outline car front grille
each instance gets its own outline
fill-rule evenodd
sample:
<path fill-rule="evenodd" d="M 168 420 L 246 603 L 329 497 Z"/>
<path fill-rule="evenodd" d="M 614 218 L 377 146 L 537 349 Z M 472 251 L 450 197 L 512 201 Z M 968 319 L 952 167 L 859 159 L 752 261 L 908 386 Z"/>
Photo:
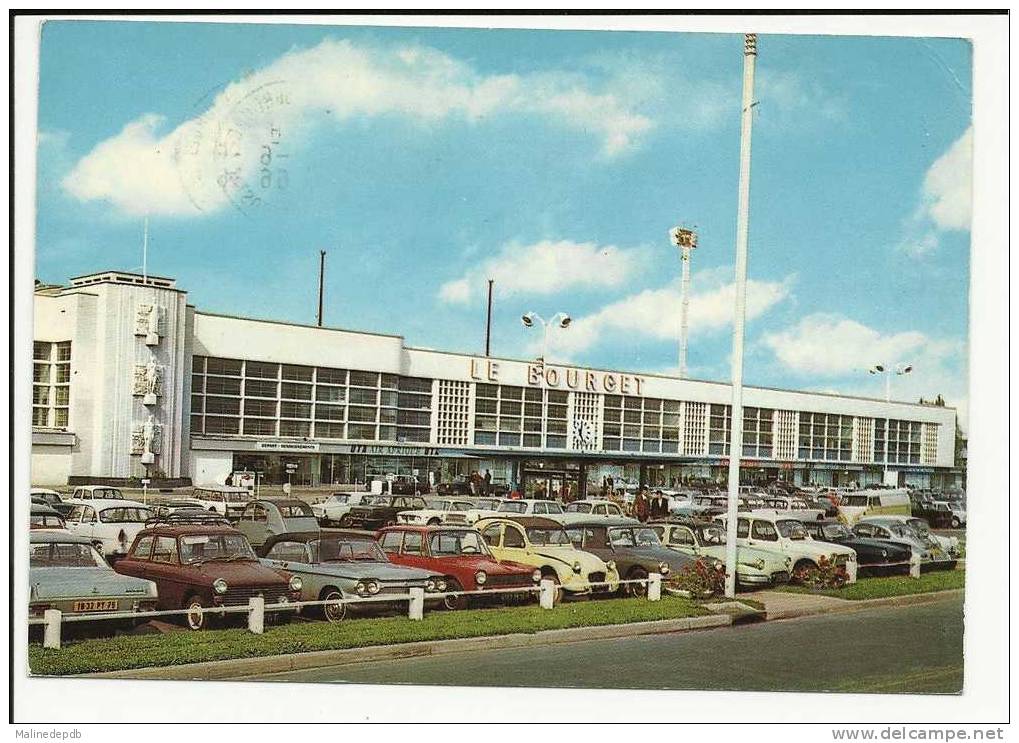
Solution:
<path fill-rule="evenodd" d="M 790 580 L 790 576 L 789 572 L 785 571 L 780 571 L 772 574 L 772 579 L 773 583 L 788 583 Z"/>
<path fill-rule="evenodd" d="M 451 513 L 446 515 L 445 520 L 446 523 L 455 524 L 466 524 L 466 515 L 463 513 Z"/>
<path fill-rule="evenodd" d="M 592 572 L 587 575 L 587 579 L 589 583 L 603 583 L 606 579 L 606 572 Z M 591 587 L 593 592 L 607 592 L 610 587 L 603 585 L 596 585 Z"/>
<path fill-rule="evenodd" d="M 267 587 L 234 588 L 230 589 L 222 596 L 222 603 L 225 605 L 245 605 L 249 603 L 250 598 L 261 595 L 264 599 L 266 605 L 279 603 L 280 599 L 285 597 L 289 600 L 289 591 L 286 587 L 280 586 Z"/>
<path fill-rule="evenodd" d="M 835 562 L 836 566 L 845 566 L 848 562 L 848 556 L 843 554 L 835 555 Z"/>
<path fill-rule="evenodd" d="M 496 588 L 507 587 L 520 587 L 533 585 L 533 582 L 528 575 L 512 574 L 507 574 L 503 575 L 489 575 L 484 587 Z"/>

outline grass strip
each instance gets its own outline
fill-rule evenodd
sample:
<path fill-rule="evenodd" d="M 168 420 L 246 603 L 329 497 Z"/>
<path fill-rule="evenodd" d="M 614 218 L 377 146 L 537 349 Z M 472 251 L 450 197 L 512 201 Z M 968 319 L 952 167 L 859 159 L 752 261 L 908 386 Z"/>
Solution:
<path fill-rule="evenodd" d="M 861 600 L 928 593 L 963 588 L 965 584 L 965 570 L 953 570 L 933 571 L 921 574 L 920 578 L 916 579 L 906 576 L 871 577 L 859 580 L 855 583 L 839 589 L 814 590 L 798 585 L 785 585 L 776 590 L 795 593 L 810 593 L 851 600 Z"/>
<path fill-rule="evenodd" d="M 548 611 L 535 606 L 428 612 L 422 621 L 412 621 L 404 617 L 382 617 L 351 619 L 335 624 L 323 622 L 293 622 L 284 626 L 268 627 L 263 635 L 255 635 L 242 628 L 216 629 L 197 632 L 180 631 L 163 634 L 128 635 L 66 643 L 61 649 L 46 649 L 31 643 L 28 654 L 31 673 L 39 675 L 61 675 L 124 670 L 153 666 L 164 666 L 232 659 L 437 640 L 538 632 L 544 630 L 635 623 L 706 615 L 711 613 L 690 600 L 664 596 L 658 603 L 635 599 L 616 599 L 568 602 Z"/>

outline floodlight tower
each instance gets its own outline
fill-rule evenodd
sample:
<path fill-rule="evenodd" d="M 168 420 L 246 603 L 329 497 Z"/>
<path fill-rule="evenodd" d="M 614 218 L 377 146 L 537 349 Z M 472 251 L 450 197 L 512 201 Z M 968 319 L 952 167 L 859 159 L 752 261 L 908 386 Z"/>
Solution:
<path fill-rule="evenodd" d="M 697 233 L 690 229 L 679 227 L 674 227 L 669 232 L 672 243 L 680 250 L 680 256 L 682 272 L 681 293 L 681 313 L 680 326 L 678 376 L 681 379 L 686 377 L 686 369 L 690 280 L 690 261 L 692 250 L 697 247 Z"/>

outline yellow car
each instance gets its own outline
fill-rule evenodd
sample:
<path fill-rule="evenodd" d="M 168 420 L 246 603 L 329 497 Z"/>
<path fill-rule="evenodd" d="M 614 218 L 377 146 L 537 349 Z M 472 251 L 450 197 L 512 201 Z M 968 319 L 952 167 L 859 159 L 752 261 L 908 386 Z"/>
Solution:
<path fill-rule="evenodd" d="M 480 532 L 496 558 L 539 568 L 543 579 L 550 579 L 557 584 L 556 601 L 563 591 L 576 595 L 614 593 L 619 587 L 619 577 L 614 561 L 605 562 L 594 554 L 576 548 L 560 523 L 550 519 L 535 517 L 519 517 L 514 519 L 506 518 L 483 518 L 474 525 Z M 607 583 L 608 585 L 589 586 L 588 583 Z"/>

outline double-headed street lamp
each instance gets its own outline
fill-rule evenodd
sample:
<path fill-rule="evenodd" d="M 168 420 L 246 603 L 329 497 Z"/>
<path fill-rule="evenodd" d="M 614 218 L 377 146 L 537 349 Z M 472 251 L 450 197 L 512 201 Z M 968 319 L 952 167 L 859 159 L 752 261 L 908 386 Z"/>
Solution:
<path fill-rule="evenodd" d="M 543 338 L 541 360 L 543 369 L 547 363 L 547 350 L 549 330 L 556 327 L 566 329 L 572 321 L 571 317 L 567 314 L 563 312 L 559 312 L 547 321 L 535 312 L 527 312 L 521 317 L 521 321 L 526 328 L 534 327 L 537 322 L 543 327 Z"/>
<path fill-rule="evenodd" d="M 886 402 L 890 402 L 892 376 L 903 376 L 910 373 L 913 369 L 912 365 L 903 363 L 898 363 L 893 366 L 889 366 L 884 364 L 876 364 L 867 371 L 873 375 L 885 375 L 885 396 Z M 889 439 L 887 418 L 884 438 L 883 467 L 883 476 L 884 484 L 888 484 L 888 449 Z"/>

